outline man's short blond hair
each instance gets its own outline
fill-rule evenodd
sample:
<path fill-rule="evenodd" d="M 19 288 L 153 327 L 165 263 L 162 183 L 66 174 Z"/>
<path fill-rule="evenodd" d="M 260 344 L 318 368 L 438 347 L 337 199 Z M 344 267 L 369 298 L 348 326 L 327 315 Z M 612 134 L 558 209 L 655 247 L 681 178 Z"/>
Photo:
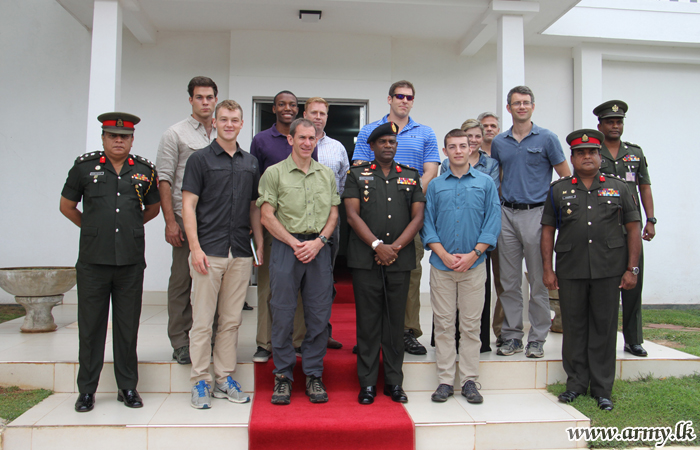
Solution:
<path fill-rule="evenodd" d="M 321 103 L 325 105 L 327 110 L 329 109 L 329 104 L 324 98 L 318 97 L 311 97 L 313 98 L 309 98 L 306 102 L 305 105 L 308 105 L 312 103 Z"/>
<path fill-rule="evenodd" d="M 227 109 L 231 111 L 235 111 L 236 110 L 240 111 L 241 117 L 242 119 L 243 117 L 243 112 L 242 108 L 240 104 L 233 100 L 224 100 L 217 105 L 215 109 L 215 117 L 217 117 L 219 111 L 222 107 Z"/>

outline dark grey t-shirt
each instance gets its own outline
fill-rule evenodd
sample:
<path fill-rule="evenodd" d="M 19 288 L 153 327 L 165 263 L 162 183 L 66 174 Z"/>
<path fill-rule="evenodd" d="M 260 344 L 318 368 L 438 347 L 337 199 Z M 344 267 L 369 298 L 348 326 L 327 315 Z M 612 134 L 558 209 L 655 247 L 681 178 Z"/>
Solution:
<path fill-rule="evenodd" d="M 188 159 L 183 180 L 182 190 L 191 192 L 199 197 L 196 209 L 197 223 L 197 232 L 201 248 L 208 256 L 227 257 L 230 249 L 232 257 L 252 257 L 252 251 L 249 243 L 250 233 L 250 203 L 258 198 L 258 185 L 260 177 L 257 158 L 238 148 L 233 157 L 229 156 L 215 140 L 209 146 L 197 151 Z"/>

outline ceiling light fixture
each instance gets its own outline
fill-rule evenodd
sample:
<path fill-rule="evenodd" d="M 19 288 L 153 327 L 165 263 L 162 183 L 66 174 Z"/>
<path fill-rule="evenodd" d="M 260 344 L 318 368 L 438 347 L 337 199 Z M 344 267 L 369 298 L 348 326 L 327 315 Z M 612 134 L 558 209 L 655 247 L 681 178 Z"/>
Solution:
<path fill-rule="evenodd" d="M 312 23 L 316 23 L 320 21 L 322 13 L 322 11 L 318 10 L 299 10 L 299 17 L 303 22 Z"/>

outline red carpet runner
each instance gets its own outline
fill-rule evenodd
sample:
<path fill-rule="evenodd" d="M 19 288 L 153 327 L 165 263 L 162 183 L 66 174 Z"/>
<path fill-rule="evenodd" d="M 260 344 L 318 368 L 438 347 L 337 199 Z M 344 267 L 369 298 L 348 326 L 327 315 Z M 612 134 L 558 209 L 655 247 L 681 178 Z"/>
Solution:
<path fill-rule="evenodd" d="M 329 394 L 329 402 L 324 404 L 311 404 L 305 394 L 305 376 L 302 371 L 300 358 L 295 367 L 291 404 L 283 406 L 270 404 L 274 382 L 272 357 L 266 364 L 255 363 L 255 392 L 249 428 L 249 449 L 254 450 L 270 450 L 274 449 L 295 450 L 331 449 L 336 450 L 391 450 L 414 450 L 414 424 L 402 405 L 391 401 L 389 397 L 383 395 L 383 374 L 380 369 L 378 390 L 379 394 L 372 405 L 359 405 L 356 398 L 359 391 L 356 368 L 356 355 L 352 354 L 352 348 L 356 341 L 354 303 L 337 303 L 343 290 L 340 279 L 336 285 L 339 291 L 332 313 L 333 336 L 345 345 L 339 350 L 329 349 L 325 358 L 323 380 Z"/>

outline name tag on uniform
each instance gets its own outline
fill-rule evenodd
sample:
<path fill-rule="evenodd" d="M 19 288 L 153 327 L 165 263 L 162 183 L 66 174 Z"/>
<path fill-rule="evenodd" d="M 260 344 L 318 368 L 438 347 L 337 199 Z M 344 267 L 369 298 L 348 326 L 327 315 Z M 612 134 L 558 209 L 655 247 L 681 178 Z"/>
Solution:
<path fill-rule="evenodd" d="M 104 175 L 104 172 L 90 172 L 90 176 L 91 176 L 95 177 Z"/>
<path fill-rule="evenodd" d="M 574 199 L 578 197 L 575 195 L 569 195 L 567 196 L 563 196 L 562 199 L 565 200 Z"/>
<path fill-rule="evenodd" d="M 410 178 L 398 178 L 397 184 L 406 185 L 416 185 L 417 183 L 414 179 Z"/>
<path fill-rule="evenodd" d="M 374 179 L 374 177 L 372 176 L 361 176 L 360 175 L 359 180 L 364 180 L 373 181 Z"/>
<path fill-rule="evenodd" d="M 619 191 L 615 189 L 609 188 L 605 189 L 599 189 L 598 192 L 598 196 L 601 197 L 620 197 Z"/>
<path fill-rule="evenodd" d="M 626 155 L 623 157 L 623 161 L 626 162 L 639 162 L 640 160 L 640 158 L 638 156 L 634 155 Z"/>

